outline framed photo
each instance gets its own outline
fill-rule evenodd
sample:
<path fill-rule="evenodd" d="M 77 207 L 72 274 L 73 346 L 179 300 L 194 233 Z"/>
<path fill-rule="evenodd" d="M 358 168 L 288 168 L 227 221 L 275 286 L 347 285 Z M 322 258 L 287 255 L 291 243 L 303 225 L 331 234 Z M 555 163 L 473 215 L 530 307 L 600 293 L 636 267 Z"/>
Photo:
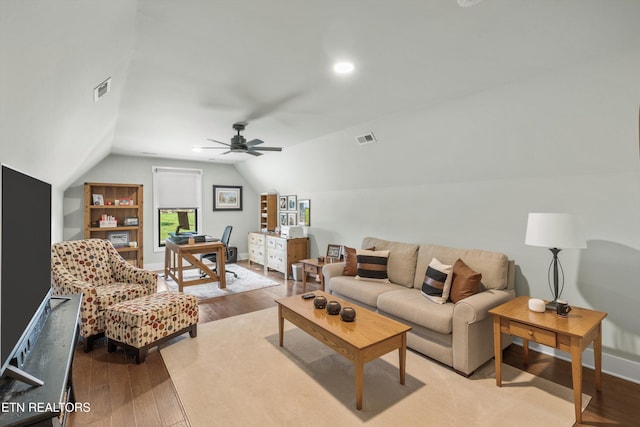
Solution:
<path fill-rule="evenodd" d="M 92 194 L 92 201 L 93 205 L 104 205 L 104 199 L 102 194 Z"/>
<path fill-rule="evenodd" d="M 292 211 L 296 211 L 297 207 L 297 196 L 295 195 L 290 195 L 288 196 L 287 197 L 288 203 L 287 210 Z"/>
<path fill-rule="evenodd" d="M 126 199 L 121 199 L 117 200 L 118 204 L 121 206 L 129 206 L 133 205 L 133 200 L 129 198 L 124 198 Z"/>
<path fill-rule="evenodd" d="M 298 201 L 298 225 L 310 226 L 310 200 L 306 199 L 307 200 L 302 200 Z"/>
<path fill-rule="evenodd" d="M 279 209 L 282 210 L 286 211 L 288 207 L 288 203 L 287 196 L 280 196 L 279 199 Z"/>
<path fill-rule="evenodd" d="M 287 212 L 288 222 L 287 226 L 288 225 L 293 226 L 297 225 L 297 214 L 294 212 L 290 212 L 288 214 Z"/>
<path fill-rule="evenodd" d="M 128 246 L 129 242 L 129 233 L 125 231 L 123 232 L 120 231 L 116 232 L 109 232 L 107 236 L 108 240 L 111 242 L 114 247 L 121 247 Z"/>
<path fill-rule="evenodd" d="M 137 217 L 125 217 L 123 221 L 123 225 L 126 226 L 137 226 L 139 225 L 139 221 Z"/>
<path fill-rule="evenodd" d="M 280 226 L 287 226 L 288 224 L 288 214 L 285 212 L 281 213 L 280 214 Z"/>
<path fill-rule="evenodd" d="M 235 210 L 242 211 L 242 186 L 235 186 L 213 185 L 213 211 L 219 210 L 230 211 Z"/>
<path fill-rule="evenodd" d="M 341 245 L 332 244 L 328 244 L 326 256 L 338 259 L 341 257 Z"/>

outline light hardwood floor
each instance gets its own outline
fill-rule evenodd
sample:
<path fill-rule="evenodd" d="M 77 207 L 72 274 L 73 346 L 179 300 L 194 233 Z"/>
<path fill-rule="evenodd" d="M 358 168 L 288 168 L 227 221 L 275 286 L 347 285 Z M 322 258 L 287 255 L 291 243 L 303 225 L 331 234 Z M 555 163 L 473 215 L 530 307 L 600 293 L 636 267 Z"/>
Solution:
<path fill-rule="evenodd" d="M 159 351 L 151 349 L 144 364 L 136 365 L 132 353 L 126 353 L 120 348 L 114 353 L 106 352 L 106 340 L 98 340 L 91 353 L 83 353 L 80 343 L 76 349 L 73 371 L 73 382 L 77 402 L 90 402 L 90 412 L 71 414 L 68 421 L 68 426 L 151 426 L 185 426 L 189 425 Z M 584 367 L 584 391 L 593 398 L 584 412 L 582 425 L 599 426 L 640 426 L 640 385 L 603 374 L 603 389 L 601 393 L 596 393 L 593 371 Z M 200 304 L 200 324 L 275 306 L 274 300 L 281 297 L 302 293 L 302 283 L 284 279 L 281 273 L 269 272 L 268 276 L 282 285 L 213 299 Z M 529 367 L 522 366 L 521 347 L 513 345 L 504 351 L 503 362 L 571 388 L 571 363 L 531 351 Z M 261 266 L 249 266 L 247 262 L 239 261 L 241 265 L 259 273 L 263 271 Z M 319 289 L 319 284 L 309 280 L 307 290 Z M 158 290 L 166 290 L 166 285 L 161 278 Z"/>

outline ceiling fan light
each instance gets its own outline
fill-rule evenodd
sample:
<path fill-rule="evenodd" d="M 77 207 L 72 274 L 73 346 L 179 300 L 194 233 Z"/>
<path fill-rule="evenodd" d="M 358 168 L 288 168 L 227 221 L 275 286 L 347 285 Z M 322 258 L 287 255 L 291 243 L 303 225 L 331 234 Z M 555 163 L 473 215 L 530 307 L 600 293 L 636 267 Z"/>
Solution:
<path fill-rule="evenodd" d="M 355 66 L 352 62 L 342 61 L 343 62 L 338 62 L 334 64 L 333 69 L 336 74 L 344 75 L 349 74 L 350 74 L 355 70 Z"/>

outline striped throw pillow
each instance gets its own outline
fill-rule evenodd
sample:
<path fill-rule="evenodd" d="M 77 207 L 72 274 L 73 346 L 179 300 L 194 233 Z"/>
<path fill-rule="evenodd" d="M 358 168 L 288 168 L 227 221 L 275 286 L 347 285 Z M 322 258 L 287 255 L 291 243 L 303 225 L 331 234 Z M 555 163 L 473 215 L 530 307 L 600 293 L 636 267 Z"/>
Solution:
<path fill-rule="evenodd" d="M 433 258 L 427 268 L 421 291 L 424 296 L 431 301 L 440 304 L 446 303 L 448 298 L 451 287 L 453 266 L 444 264 L 435 258 Z"/>
<path fill-rule="evenodd" d="M 387 265 L 389 253 L 389 250 L 375 251 L 363 249 L 356 249 L 357 267 L 357 274 L 356 279 L 389 283 L 387 272 Z"/>

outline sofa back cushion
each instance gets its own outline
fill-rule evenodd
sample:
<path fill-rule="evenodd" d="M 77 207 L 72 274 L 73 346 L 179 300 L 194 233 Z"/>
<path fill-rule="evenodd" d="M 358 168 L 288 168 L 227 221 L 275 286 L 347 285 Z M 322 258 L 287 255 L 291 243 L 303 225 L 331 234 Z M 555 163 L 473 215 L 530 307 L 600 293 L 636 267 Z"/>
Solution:
<path fill-rule="evenodd" d="M 86 240 L 76 240 L 59 242 L 52 245 L 52 251 L 55 251 L 61 263 L 68 272 L 78 279 L 91 283 L 96 286 L 107 285 L 113 283 L 114 279 L 109 257 L 108 245 L 112 245 L 107 241 L 99 239 L 88 239 Z"/>
<path fill-rule="evenodd" d="M 362 247 L 365 248 L 375 247 L 375 251 L 382 250 L 389 250 L 387 269 L 388 278 L 392 283 L 410 288 L 414 286 L 414 277 L 416 274 L 416 264 L 418 257 L 418 253 L 419 245 L 406 243 L 396 242 L 370 237 L 367 237 L 363 240 Z M 422 274 L 423 279 L 426 266 Z"/>
<path fill-rule="evenodd" d="M 435 245 L 431 244 L 420 245 L 419 249 L 414 280 L 414 288 L 421 289 L 424 279 L 425 273 L 429 264 L 433 258 L 437 258 L 441 263 L 453 265 L 459 258 L 472 269 L 482 275 L 482 285 L 488 289 L 506 289 L 508 285 L 508 278 L 509 262 L 508 257 L 504 254 L 496 252 L 474 249 L 461 249 Z"/>

